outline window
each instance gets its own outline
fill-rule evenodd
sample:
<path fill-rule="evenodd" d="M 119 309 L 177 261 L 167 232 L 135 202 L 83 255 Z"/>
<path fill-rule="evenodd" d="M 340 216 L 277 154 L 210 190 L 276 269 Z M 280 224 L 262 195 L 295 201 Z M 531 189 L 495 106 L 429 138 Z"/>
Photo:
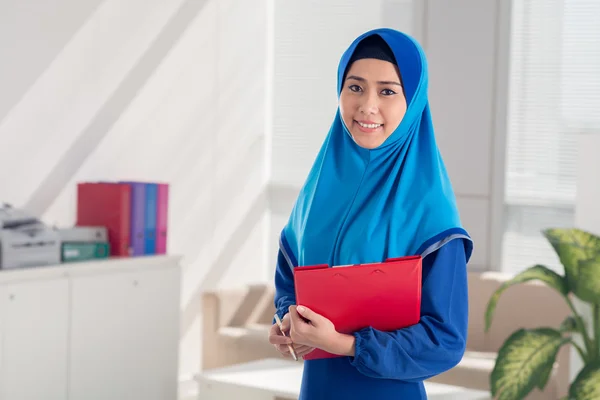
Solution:
<path fill-rule="evenodd" d="M 600 36 L 600 27 L 597 22 L 600 17 L 600 3 L 596 0 L 513 0 L 510 63 L 508 125 L 505 192 L 505 222 L 502 255 L 502 270 L 514 273 L 539 263 L 562 272 L 562 267 L 550 246 L 539 231 L 550 227 L 570 227 L 574 226 L 578 135 L 600 130 L 600 43 L 596 41 Z"/>

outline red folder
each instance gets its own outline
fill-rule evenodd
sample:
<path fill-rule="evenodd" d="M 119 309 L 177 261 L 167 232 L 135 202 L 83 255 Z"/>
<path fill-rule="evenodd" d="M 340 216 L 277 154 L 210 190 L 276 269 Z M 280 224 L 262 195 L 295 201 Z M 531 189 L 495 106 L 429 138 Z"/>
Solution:
<path fill-rule="evenodd" d="M 131 214 L 131 188 L 129 184 L 109 183 L 99 183 L 86 182 L 77 184 L 77 215 L 76 226 L 105 226 L 107 229 L 111 256 L 130 256 L 130 234 L 131 226 L 130 222 Z"/>
<path fill-rule="evenodd" d="M 369 326 L 382 331 L 392 331 L 417 324 L 420 319 L 422 260 L 421 256 L 404 257 L 389 259 L 382 263 L 377 263 L 330 267 L 326 265 L 302 266 L 294 268 L 296 304 L 305 306 L 331 320 L 338 332 L 349 334 Z M 340 357 L 316 348 L 304 357 L 305 360 Z"/>

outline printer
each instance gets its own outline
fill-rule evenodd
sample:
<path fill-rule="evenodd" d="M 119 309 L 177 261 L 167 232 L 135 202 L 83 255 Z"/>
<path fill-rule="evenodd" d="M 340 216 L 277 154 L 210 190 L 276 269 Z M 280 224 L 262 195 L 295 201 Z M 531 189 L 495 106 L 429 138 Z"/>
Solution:
<path fill-rule="evenodd" d="M 61 251 L 60 236 L 57 230 L 47 226 L 38 219 L 24 211 L 14 208 L 8 204 L 3 204 L 0 208 L 0 269 L 7 269 L 54 265 L 59 264 L 61 260 Z"/>

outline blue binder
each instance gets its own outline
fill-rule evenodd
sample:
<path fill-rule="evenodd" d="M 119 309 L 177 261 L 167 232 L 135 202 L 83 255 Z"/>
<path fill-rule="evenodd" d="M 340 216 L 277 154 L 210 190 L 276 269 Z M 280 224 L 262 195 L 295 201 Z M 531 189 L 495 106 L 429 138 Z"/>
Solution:
<path fill-rule="evenodd" d="M 155 183 L 146 183 L 145 215 L 145 220 L 144 229 L 145 233 L 144 246 L 144 254 L 156 254 L 156 236 L 157 214 L 158 192 L 158 185 Z"/>

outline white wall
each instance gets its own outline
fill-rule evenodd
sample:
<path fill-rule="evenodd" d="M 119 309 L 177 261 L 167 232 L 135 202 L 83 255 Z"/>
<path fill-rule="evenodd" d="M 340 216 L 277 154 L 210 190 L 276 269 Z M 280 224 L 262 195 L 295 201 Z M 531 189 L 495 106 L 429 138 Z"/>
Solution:
<path fill-rule="evenodd" d="M 595 134 L 584 134 L 578 135 L 579 143 L 578 153 L 577 178 L 576 221 L 576 226 L 581 229 L 589 231 L 596 235 L 600 235 L 600 209 L 598 206 L 600 203 L 600 186 L 598 183 L 598 171 L 600 171 L 600 158 L 597 157 L 600 150 L 600 133 Z"/>
<path fill-rule="evenodd" d="M 270 265 L 274 264 L 277 247 L 276 239 L 287 218 L 295 197 L 326 134 L 335 112 L 336 104 L 335 90 L 337 65 L 341 54 L 355 36 L 372 27 L 387 26 L 405 31 L 419 39 L 427 53 L 430 71 L 430 99 L 437 139 L 453 183 L 464 224 L 475 240 L 475 250 L 469 266 L 473 269 L 497 268 L 499 258 L 502 229 L 505 130 L 505 110 L 510 9 L 509 2 L 501 0 L 414 0 L 373 2 L 366 8 L 360 0 L 309 4 L 292 2 L 276 5 L 275 72 L 275 121 L 273 133 L 272 180 L 269 190 L 271 217 Z"/>
<path fill-rule="evenodd" d="M 598 180 L 598 171 L 600 171 L 600 158 L 597 157 L 600 150 L 600 134 L 583 134 L 578 136 L 577 190 L 575 214 L 575 227 L 590 232 L 595 235 L 600 235 L 600 210 L 598 206 L 600 203 L 600 185 L 597 184 Z M 588 328 L 593 327 L 593 311 L 589 304 L 583 302 L 576 298 L 574 304 L 577 310 L 586 322 Z M 570 357 L 571 367 L 571 379 L 575 378 L 583 366 L 582 362 L 576 351 L 572 348 Z M 578 344 L 583 345 L 581 341 L 578 337 Z M 559 273 L 564 274 L 564 269 Z M 591 328 L 589 333 L 592 334 Z"/>
<path fill-rule="evenodd" d="M 265 121 L 266 108 L 267 0 L 249 2 L 233 0 L 103 0 L 10 0 L 0 5 L 0 88 L 0 199 L 40 215 L 47 222 L 67 227 L 75 221 L 75 182 L 86 180 L 115 180 L 128 179 L 168 181 L 172 186 L 170 205 L 169 252 L 183 255 L 181 373 L 198 371 L 200 355 L 199 294 L 201 290 L 265 279 L 263 253 L 266 218 Z"/>
<path fill-rule="evenodd" d="M 501 240 L 503 229 L 505 127 L 508 72 L 508 55 L 510 2 L 502 0 L 426 0 L 423 4 L 423 19 L 420 37 L 427 54 L 430 68 L 430 102 L 438 142 L 453 184 L 464 225 L 474 239 L 475 247 L 469 268 L 480 270 L 497 268 L 499 264 Z"/>

